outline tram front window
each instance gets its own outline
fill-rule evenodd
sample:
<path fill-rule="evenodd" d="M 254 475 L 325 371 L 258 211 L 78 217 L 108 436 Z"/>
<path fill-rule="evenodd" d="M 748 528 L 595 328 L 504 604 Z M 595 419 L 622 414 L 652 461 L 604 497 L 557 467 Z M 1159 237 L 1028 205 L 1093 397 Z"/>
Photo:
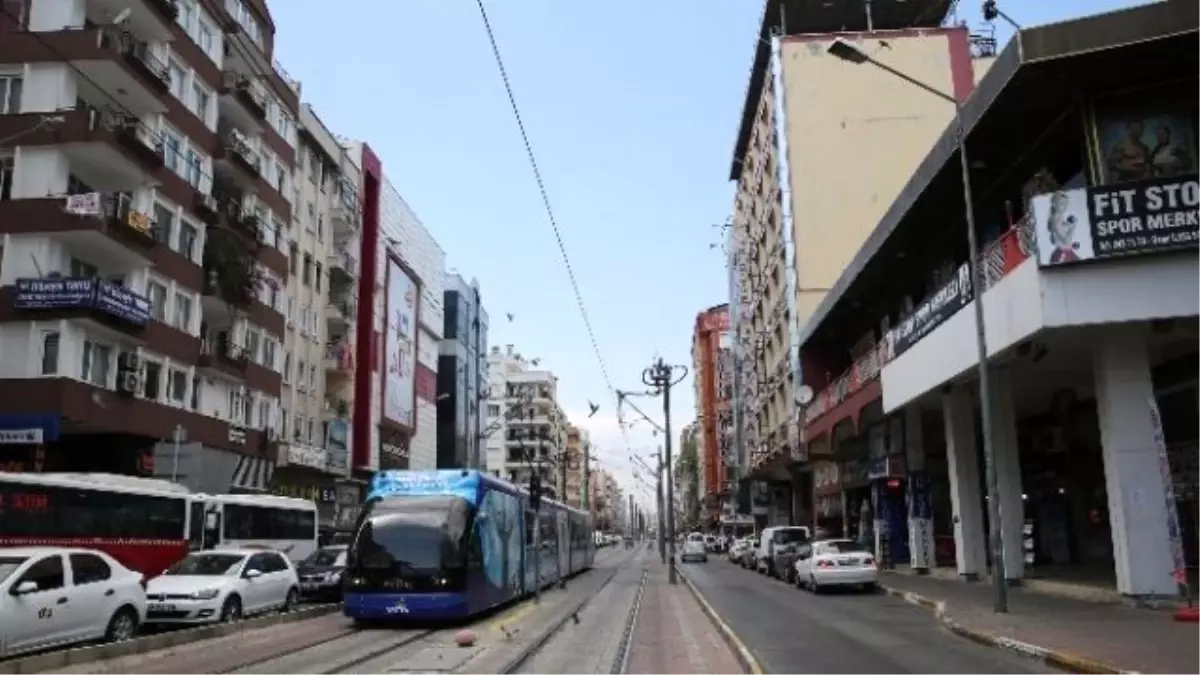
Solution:
<path fill-rule="evenodd" d="M 470 522 L 471 508 L 462 498 L 441 496 L 402 496 L 386 498 L 369 504 L 365 507 L 349 556 L 350 591 L 414 592 L 444 592 L 461 591 L 464 582 L 466 533 Z"/>

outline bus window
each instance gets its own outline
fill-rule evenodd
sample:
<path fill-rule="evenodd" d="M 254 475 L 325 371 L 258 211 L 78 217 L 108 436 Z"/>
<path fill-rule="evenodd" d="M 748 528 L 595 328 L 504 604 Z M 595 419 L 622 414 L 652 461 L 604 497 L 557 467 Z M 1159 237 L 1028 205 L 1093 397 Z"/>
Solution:
<path fill-rule="evenodd" d="M 193 502 L 189 504 L 188 525 L 188 534 L 189 546 L 192 551 L 201 550 L 204 546 L 204 527 L 205 523 L 204 504 L 200 502 Z"/>

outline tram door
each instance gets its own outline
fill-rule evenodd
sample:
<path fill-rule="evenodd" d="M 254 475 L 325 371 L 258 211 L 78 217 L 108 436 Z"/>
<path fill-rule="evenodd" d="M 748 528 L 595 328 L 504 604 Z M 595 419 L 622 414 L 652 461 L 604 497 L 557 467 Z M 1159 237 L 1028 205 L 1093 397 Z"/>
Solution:
<path fill-rule="evenodd" d="M 564 511 L 560 511 L 556 513 L 556 520 L 558 547 L 558 579 L 562 579 L 566 577 L 569 572 L 570 566 L 570 552 L 571 548 L 570 544 L 568 520 L 568 513 Z"/>

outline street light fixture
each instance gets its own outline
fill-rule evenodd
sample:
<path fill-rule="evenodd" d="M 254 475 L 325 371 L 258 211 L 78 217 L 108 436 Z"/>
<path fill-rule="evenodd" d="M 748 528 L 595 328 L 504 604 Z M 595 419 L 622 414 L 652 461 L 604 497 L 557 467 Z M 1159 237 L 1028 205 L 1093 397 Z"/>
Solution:
<path fill-rule="evenodd" d="M 973 204 L 973 196 L 970 178 L 970 165 L 965 144 L 965 126 L 963 120 L 961 103 L 955 98 L 875 59 L 844 39 L 838 37 L 826 48 L 829 54 L 846 62 L 859 65 L 868 63 L 955 106 L 954 122 L 964 196 L 964 204 L 974 301 L 974 311 L 983 444 L 988 495 L 989 535 L 992 563 L 992 578 L 994 589 L 994 611 L 1001 613 L 1008 612 L 1007 584 L 1003 554 L 1001 514 L 994 446 L 992 396 L 989 375 L 985 317 L 982 300 L 985 280 L 980 258 Z"/>

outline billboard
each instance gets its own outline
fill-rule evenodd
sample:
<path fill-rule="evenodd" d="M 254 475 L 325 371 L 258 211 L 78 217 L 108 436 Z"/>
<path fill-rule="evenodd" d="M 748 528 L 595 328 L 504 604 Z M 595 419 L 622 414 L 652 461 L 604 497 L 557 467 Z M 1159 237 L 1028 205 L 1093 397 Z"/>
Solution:
<path fill-rule="evenodd" d="M 384 418 L 410 429 L 415 429 L 415 370 L 417 359 L 417 303 L 419 295 L 419 285 L 412 275 L 402 267 L 396 259 L 389 257 L 387 265 L 384 325 L 384 376 L 382 413 Z"/>

